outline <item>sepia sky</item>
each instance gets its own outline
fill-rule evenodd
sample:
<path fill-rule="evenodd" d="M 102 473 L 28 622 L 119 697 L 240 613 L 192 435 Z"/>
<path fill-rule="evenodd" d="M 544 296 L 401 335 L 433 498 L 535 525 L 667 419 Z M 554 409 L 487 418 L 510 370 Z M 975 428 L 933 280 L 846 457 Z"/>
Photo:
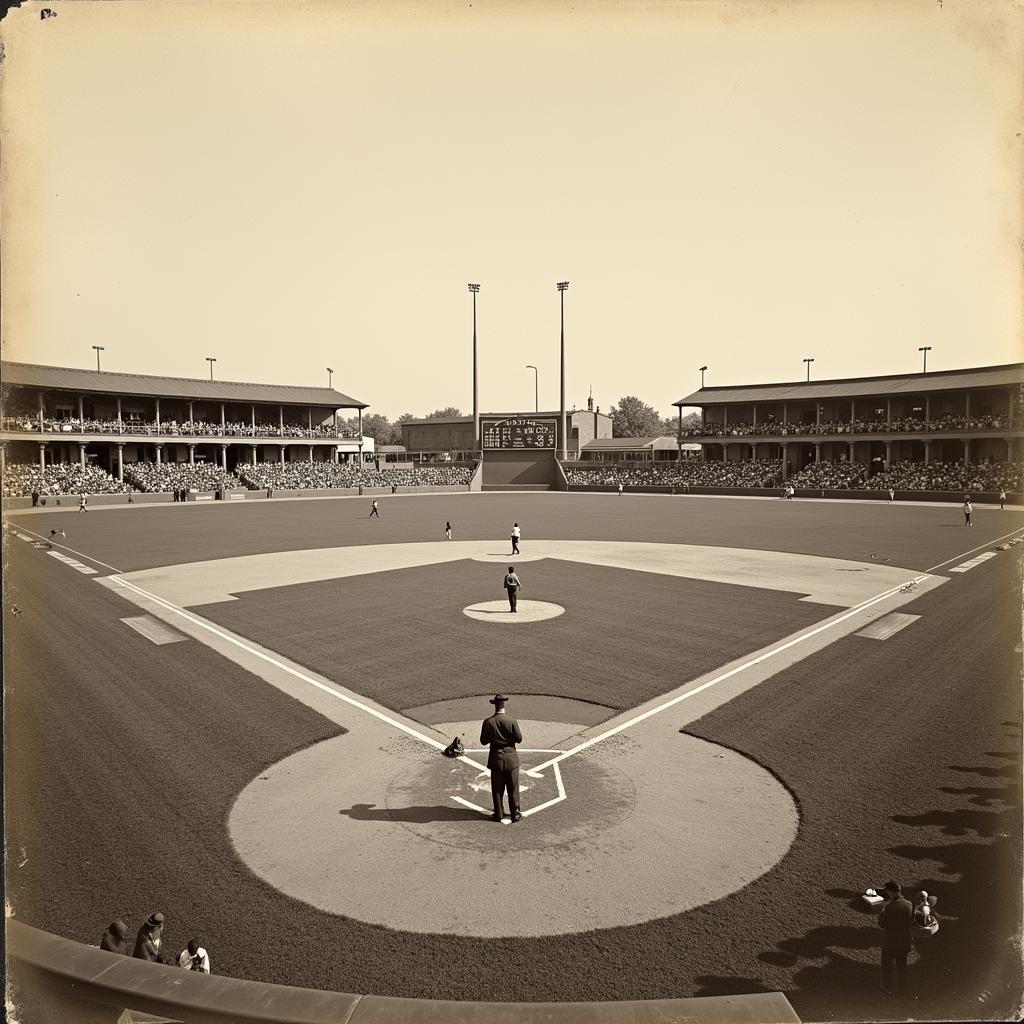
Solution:
<path fill-rule="evenodd" d="M 532 363 L 539 367 L 541 407 L 558 407 L 559 279 L 571 281 L 565 297 L 569 405 L 584 405 L 590 388 L 602 409 L 633 393 L 662 411 L 695 388 L 704 363 L 709 385 L 802 379 L 808 355 L 816 378 L 916 371 L 920 345 L 932 345 L 929 369 L 1008 362 L 1022 359 L 1021 182 L 1022 6 L 1011 2 L 544 3 L 292 3 L 53 0 L 24 4 L 3 22 L 3 338 L 5 359 L 89 367 L 103 344 L 103 369 L 203 377 L 213 355 L 220 379 L 324 385 L 331 365 L 336 387 L 389 416 L 471 404 L 471 300 L 466 283 L 477 280 L 482 410 L 533 409 Z"/>

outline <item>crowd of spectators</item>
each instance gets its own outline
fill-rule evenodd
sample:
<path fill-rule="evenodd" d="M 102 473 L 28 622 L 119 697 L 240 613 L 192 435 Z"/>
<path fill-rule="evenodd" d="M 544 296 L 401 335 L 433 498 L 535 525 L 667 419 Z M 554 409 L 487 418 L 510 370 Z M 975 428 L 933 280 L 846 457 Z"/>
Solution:
<path fill-rule="evenodd" d="M 1019 463 L 997 462 L 983 462 L 968 464 L 933 461 L 928 463 L 912 461 L 894 463 L 886 470 L 870 478 L 864 485 L 869 489 L 952 491 L 969 493 L 1006 491 L 1012 493 L 1021 491 L 1024 484 L 1024 465 Z"/>
<path fill-rule="evenodd" d="M 790 475 L 788 482 L 798 488 L 844 489 L 862 487 L 867 476 L 868 467 L 865 462 L 840 460 L 840 461 L 823 460 L 811 463 L 802 470 Z"/>
<path fill-rule="evenodd" d="M 237 476 L 233 473 L 224 474 L 222 469 L 215 464 L 205 463 L 161 463 L 137 462 L 124 464 L 124 477 L 135 489 L 145 492 L 171 492 L 179 490 L 210 491 L 224 486 L 238 488 L 242 486 Z"/>
<path fill-rule="evenodd" d="M 631 486 L 764 487 L 774 486 L 781 478 L 781 460 L 716 460 L 684 459 L 680 462 L 648 463 L 615 462 L 590 466 L 579 464 L 563 466 L 570 486 L 620 485 Z"/>
<path fill-rule="evenodd" d="M 683 429 L 682 435 L 686 437 L 710 436 L 718 437 L 834 435 L 845 434 L 934 432 L 999 430 L 1009 427 L 1006 418 L 995 414 L 978 414 L 970 416 L 946 414 L 928 420 L 911 416 L 893 418 L 888 421 L 881 419 L 827 419 L 819 423 L 786 421 L 770 419 L 753 424 L 742 421 L 725 424 L 708 422 L 701 426 Z"/>
<path fill-rule="evenodd" d="M 297 461 L 283 463 L 266 462 L 237 467 L 241 482 L 250 489 L 302 489 L 376 487 L 468 486 L 472 477 L 473 464 L 434 464 L 411 467 L 377 467 L 355 463 L 337 463 L 325 461 Z"/>
<path fill-rule="evenodd" d="M 43 416 L 43 427 L 46 432 L 127 435 L 199 437 L 232 436 L 284 437 L 310 439 L 358 437 L 358 430 L 349 426 L 326 424 L 284 424 L 283 428 L 278 424 L 256 423 L 255 430 L 251 422 L 235 421 L 227 422 L 222 426 L 220 422 L 163 420 L 159 423 L 135 418 L 125 418 L 121 420 L 68 417 L 59 419 Z M 3 429 L 36 432 L 40 430 L 39 416 L 4 416 L 0 423 Z"/>
<path fill-rule="evenodd" d="M 3 477 L 3 497 L 26 497 L 36 493 L 42 496 L 56 495 L 125 493 L 133 490 L 128 483 L 120 482 L 102 469 L 92 464 L 83 467 L 78 463 L 49 463 L 43 471 L 38 464 L 9 464 L 5 466 Z"/>

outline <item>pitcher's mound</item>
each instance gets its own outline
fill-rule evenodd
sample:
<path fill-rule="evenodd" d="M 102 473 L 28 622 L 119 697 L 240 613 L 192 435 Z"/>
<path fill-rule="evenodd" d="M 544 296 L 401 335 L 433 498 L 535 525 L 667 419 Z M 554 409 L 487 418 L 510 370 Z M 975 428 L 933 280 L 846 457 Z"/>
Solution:
<path fill-rule="evenodd" d="M 519 600 L 516 614 L 510 611 L 507 600 L 497 600 L 470 605 L 463 609 L 464 613 L 471 618 L 494 623 L 517 623 L 534 622 L 557 617 L 564 613 L 565 608 L 555 603 Z"/>

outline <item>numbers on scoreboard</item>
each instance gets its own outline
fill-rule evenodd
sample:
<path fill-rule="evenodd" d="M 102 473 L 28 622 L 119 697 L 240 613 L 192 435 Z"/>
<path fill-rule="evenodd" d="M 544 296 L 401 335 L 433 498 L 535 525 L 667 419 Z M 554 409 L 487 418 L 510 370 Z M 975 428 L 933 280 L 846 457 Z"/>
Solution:
<path fill-rule="evenodd" d="M 556 425 L 554 420 L 538 420 L 523 418 L 511 418 L 484 425 L 482 442 L 484 449 L 501 450 L 521 450 L 554 449 L 556 445 Z"/>

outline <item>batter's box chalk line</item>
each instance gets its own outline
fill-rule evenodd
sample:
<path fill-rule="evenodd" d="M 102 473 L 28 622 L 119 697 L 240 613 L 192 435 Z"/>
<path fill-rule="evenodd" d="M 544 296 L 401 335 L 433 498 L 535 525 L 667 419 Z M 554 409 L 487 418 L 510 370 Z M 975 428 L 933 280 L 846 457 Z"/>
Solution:
<path fill-rule="evenodd" d="M 522 810 L 522 817 L 524 818 L 555 805 L 567 799 L 566 793 L 558 761 L 551 762 L 558 795 L 551 799 L 535 806 Z M 486 792 L 490 790 L 489 773 L 486 769 L 476 776 L 469 784 L 470 788 L 478 792 L 482 790 Z M 461 805 L 490 817 L 493 812 L 492 808 L 482 806 L 460 796 L 454 795 L 450 798 Z M 564 751 L 549 749 L 521 749 L 520 754 L 560 754 Z M 524 774 L 535 779 L 544 779 L 545 775 L 535 770 L 524 770 Z M 502 824 L 510 824 L 512 819 L 502 818 Z M 521 792 L 532 787 L 520 786 Z M 486 777 L 486 782 L 481 782 L 482 777 Z"/>

